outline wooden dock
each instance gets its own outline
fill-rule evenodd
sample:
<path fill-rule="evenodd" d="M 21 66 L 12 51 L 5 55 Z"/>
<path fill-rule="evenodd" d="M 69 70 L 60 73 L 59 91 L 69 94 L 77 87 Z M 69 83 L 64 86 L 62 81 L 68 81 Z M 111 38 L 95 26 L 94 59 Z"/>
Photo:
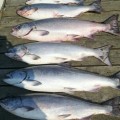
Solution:
<path fill-rule="evenodd" d="M 21 17 L 16 14 L 16 9 L 17 9 L 25 4 L 25 0 L 6 0 L 5 5 L 3 9 L 0 13 L 0 98 L 1 98 L 7 95 L 16 95 L 26 93 L 30 93 L 30 91 L 28 91 L 14 87 L 8 85 L 2 82 L 2 80 L 5 74 L 16 69 L 17 69 L 29 66 L 27 64 L 13 60 L 9 58 L 4 55 L 8 48 L 10 48 L 15 45 L 24 43 L 33 42 L 27 40 L 19 39 L 10 35 L 11 27 L 20 23 L 22 23 L 30 20 Z M 95 58 L 88 58 L 83 60 L 85 61 L 81 62 L 70 62 L 72 67 L 76 67 L 76 68 L 94 72 L 97 73 L 107 76 L 109 76 L 119 71 L 120 71 L 120 37 L 112 35 L 105 33 L 101 33 L 96 35 L 96 40 L 94 41 L 84 38 L 79 41 L 73 44 L 78 44 L 93 48 L 95 48 L 106 45 L 111 45 L 113 46 L 110 52 L 110 58 L 113 66 L 107 66 L 100 61 Z M 120 14 L 120 0 L 102 0 L 102 4 L 104 11 L 103 10 L 102 14 L 88 13 L 78 16 L 78 19 L 83 19 L 88 20 L 101 22 L 103 21 L 113 14 Z M 75 93 L 74 95 L 97 102 L 101 102 L 106 100 L 120 95 L 120 93 L 118 90 L 114 90 L 110 88 L 104 88 L 98 93 L 89 93 L 85 92 Z M 15 116 L 5 111 L 0 107 L 0 120 L 25 120 L 23 119 Z M 103 115 L 99 115 L 97 116 L 93 116 L 93 120 L 120 120 L 120 118 L 111 117 Z M 89 4 L 93 0 L 86 0 L 85 4 Z M 120 18 L 119 16 L 119 20 L 120 22 Z"/>

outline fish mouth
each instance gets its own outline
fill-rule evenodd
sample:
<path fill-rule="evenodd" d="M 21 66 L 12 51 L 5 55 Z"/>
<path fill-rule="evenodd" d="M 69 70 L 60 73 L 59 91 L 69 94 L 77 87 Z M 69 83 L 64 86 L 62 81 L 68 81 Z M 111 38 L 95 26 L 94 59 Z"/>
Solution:
<path fill-rule="evenodd" d="M 12 27 L 11 32 L 12 36 L 14 33 L 15 32 L 19 30 L 17 27 L 17 26 L 13 26 L 15 27 Z"/>
<path fill-rule="evenodd" d="M 22 8 L 18 10 L 17 9 L 17 14 L 22 16 L 26 16 L 28 11 L 29 10 L 21 10 Z"/>
<path fill-rule="evenodd" d="M 23 58 L 19 56 L 12 53 L 5 53 L 6 56 L 13 59 L 21 61 L 22 59 Z"/>

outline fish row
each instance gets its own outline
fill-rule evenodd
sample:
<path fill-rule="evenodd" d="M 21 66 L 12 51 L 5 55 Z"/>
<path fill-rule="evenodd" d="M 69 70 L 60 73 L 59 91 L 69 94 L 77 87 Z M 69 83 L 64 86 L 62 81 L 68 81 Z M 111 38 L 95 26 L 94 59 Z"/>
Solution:
<path fill-rule="evenodd" d="M 62 41 L 75 41 L 80 38 L 85 37 L 90 39 L 94 39 L 93 35 L 99 32 L 106 32 L 115 35 L 120 35 L 119 31 L 118 20 L 118 14 L 113 15 L 104 21 L 99 23 L 91 21 L 83 20 L 79 20 L 71 17 L 75 17 L 81 13 L 90 12 L 95 12 L 100 13 L 102 9 L 101 5 L 101 0 L 97 0 L 89 5 L 84 5 L 84 0 L 31 0 L 27 0 L 26 4 L 30 4 L 17 10 L 17 14 L 24 17 L 29 19 L 36 20 L 31 22 L 24 23 L 17 25 L 12 28 L 12 35 L 19 38 L 33 40 L 38 42 L 19 45 L 15 46 L 7 51 L 5 55 L 13 59 L 21 61 L 30 64 L 38 65 L 39 64 L 63 64 L 70 61 L 81 61 L 87 57 L 95 57 L 107 65 L 111 65 L 108 55 L 111 47 L 110 45 L 104 46 L 97 48 L 89 48 L 81 46 L 64 43 L 59 43 Z M 72 119 L 87 120 L 91 119 L 92 115 L 103 114 L 117 116 L 119 116 L 120 112 L 119 107 L 119 97 L 99 104 L 84 100 L 75 98 L 74 97 L 43 93 L 45 94 L 39 93 L 40 94 L 25 95 L 13 96 L 0 99 L 0 105 L 6 110 L 13 114 L 24 118 L 40 120 L 68 120 Z M 108 77 L 107 76 L 103 76 L 89 72 L 68 67 L 55 65 L 44 65 L 40 66 L 35 66 L 17 70 L 9 73 L 4 77 L 3 81 L 11 85 L 22 88 L 28 90 L 42 92 L 66 93 L 72 96 L 74 92 L 86 91 L 89 92 L 98 92 L 101 88 L 106 87 L 111 87 L 119 90 L 120 82 L 120 72 Z"/>
<path fill-rule="evenodd" d="M 37 21 L 33 21 L 25 23 L 20 24 L 13 27 L 12 30 L 11 34 L 19 38 L 32 40 L 35 41 L 49 42 L 58 41 L 75 41 L 81 38 L 85 37 L 91 39 L 95 39 L 94 34 L 101 32 L 105 32 L 116 35 L 120 36 L 118 22 L 118 14 L 113 15 L 107 19 L 103 22 L 98 23 L 98 22 L 83 20 L 79 20 L 75 18 L 72 18 L 80 14 L 88 11 L 101 12 L 102 8 L 100 4 L 101 4 L 101 0 L 97 0 L 88 6 L 84 6 L 83 4 L 75 5 L 68 5 L 70 3 L 83 3 L 83 0 L 74 0 L 68 1 L 62 0 L 57 1 L 57 3 L 53 0 L 48 1 L 36 0 L 28 0 L 27 3 L 29 4 L 31 3 L 32 5 L 25 6 L 17 10 L 18 15 Z M 66 3 L 67 1 L 67 6 L 66 4 L 58 4 L 59 3 Z"/>
<path fill-rule="evenodd" d="M 109 100 L 100 104 L 80 99 L 77 98 L 54 94 L 55 95 L 45 93 L 43 94 L 40 93 L 36 94 L 35 93 L 31 95 L 27 95 L 11 96 L 1 99 L 0 100 L 0 105 L 6 110 L 13 114 L 23 118 L 33 119 L 40 120 L 69 120 L 73 119 L 82 120 L 91 120 L 92 116 L 92 115 L 105 114 L 105 115 L 120 116 L 120 112 L 119 108 L 120 102 L 120 98 L 115 98 L 111 100 Z M 84 91 L 93 92 L 97 92 L 103 87 L 111 87 L 115 89 L 119 89 L 120 83 L 120 72 L 117 73 L 109 77 L 100 75 L 85 71 L 72 68 L 65 67 L 56 65 L 42 65 L 44 66 L 40 66 L 30 67 L 14 71 L 7 74 L 3 80 L 5 82 L 11 85 L 29 90 L 34 91 L 42 92 L 63 93 L 63 92 L 68 94 L 73 95 L 74 92 Z"/>

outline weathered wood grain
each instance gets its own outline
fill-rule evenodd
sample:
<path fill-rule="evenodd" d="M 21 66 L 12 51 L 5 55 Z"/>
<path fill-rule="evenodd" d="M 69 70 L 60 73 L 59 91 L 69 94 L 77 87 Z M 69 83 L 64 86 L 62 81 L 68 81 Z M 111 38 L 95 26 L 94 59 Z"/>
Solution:
<path fill-rule="evenodd" d="M 102 22 L 103 21 L 109 17 L 114 14 L 119 14 L 120 16 L 120 11 L 118 10 L 119 11 L 115 10 L 111 11 L 113 10 L 109 11 L 105 11 L 100 14 L 89 13 L 85 13 L 77 17 L 80 19 L 84 19 L 88 20 L 86 19 L 90 20 L 94 21 L 92 20 Z M 20 8 L 20 6 L 18 7 L 10 7 L 6 8 L 3 12 L 3 16 L 6 17 L 15 17 L 19 15 L 16 14 L 16 10 L 19 8 Z M 119 20 L 120 22 L 120 17 Z"/>
<path fill-rule="evenodd" d="M 2 18 L 0 23 L 1 25 L 1 27 L 5 28 L 3 27 L 15 26 L 13 25 L 24 23 L 30 21 L 30 20 L 23 18 L 22 19 L 19 15 L 16 19 L 16 17 L 4 17 Z"/>
<path fill-rule="evenodd" d="M 0 26 L 1 24 L 0 28 L 8 27 L 11 26 L 15 26 L 15 25 L 27 22 L 32 21 L 27 19 L 26 19 L 19 16 L 15 17 L 17 16 L 12 16 L 14 17 L 4 17 L 1 19 Z M 101 22 L 105 20 L 107 18 L 113 14 L 110 15 L 107 15 L 107 13 L 105 19 L 101 18 L 99 18 L 99 20 L 95 20 L 95 19 L 92 14 L 87 14 L 89 15 L 79 16 L 79 18 L 87 20 L 95 21 L 99 21 Z M 97 17 L 101 15 L 93 15 Z M 90 20 L 90 18 L 91 18 L 91 19 Z M 100 19 L 101 19 L 102 20 L 100 20 Z"/>

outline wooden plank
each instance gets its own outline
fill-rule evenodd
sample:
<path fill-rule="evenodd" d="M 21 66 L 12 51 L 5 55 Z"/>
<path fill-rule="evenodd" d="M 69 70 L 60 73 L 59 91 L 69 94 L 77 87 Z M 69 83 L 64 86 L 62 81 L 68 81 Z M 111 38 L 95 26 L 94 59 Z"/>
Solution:
<path fill-rule="evenodd" d="M 6 0 L 6 6 L 14 6 L 25 5 L 26 0 L 18 0 L 20 1 L 14 0 Z"/>
<path fill-rule="evenodd" d="M 1 54 L 0 57 L 1 58 L 0 63 L 0 68 L 18 68 L 21 67 L 19 68 L 24 67 L 29 66 L 25 63 L 21 62 L 11 59 L 7 57 L 3 54 Z M 5 63 L 5 61 L 6 61 L 6 62 Z"/>
<path fill-rule="evenodd" d="M 102 2 L 102 6 L 104 10 L 102 14 L 102 16 L 105 16 L 117 13 L 119 14 L 119 7 L 120 1 L 105 1 L 107 2 Z M 19 5 L 20 5 L 20 2 L 23 4 L 24 2 L 23 1 L 17 2 L 16 0 L 15 1 L 17 3 L 15 3 L 12 1 L 11 3 L 11 0 L 7 0 L 10 2 L 8 8 L 6 5 L 6 9 L 4 11 L 4 16 L 16 16 L 17 14 L 16 15 L 16 10 L 22 6 L 16 6 Z M 10 3 L 15 4 L 15 5 L 15 6 L 9 7 L 10 5 Z M 97 18 L 93 15 L 95 15 L 94 13 L 91 17 L 95 18 L 93 17 Z M 99 17 L 97 17 L 98 19 L 99 21 Z M 96 16 L 98 15 L 97 13 Z"/>
<path fill-rule="evenodd" d="M 103 21 L 109 17 L 113 14 L 119 14 L 120 16 L 119 8 L 117 12 L 117 10 L 113 10 L 106 12 L 108 11 L 105 11 L 100 14 L 90 13 L 86 13 L 79 16 L 77 17 L 80 19 L 85 19 L 97 21 L 101 21 L 99 22 Z M 16 10 L 21 7 L 19 5 L 18 7 L 14 6 L 16 7 L 11 7 L 5 8 L 5 10 L 3 12 L 3 16 L 6 17 L 13 17 L 14 16 L 15 17 L 19 15 L 16 14 Z M 120 17 L 119 20 L 120 22 Z"/>
<path fill-rule="evenodd" d="M 30 20 L 23 18 L 22 18 L 19 16 L 15 17 L 2 17 L 0 24 L 1 24 L 1 27 L 7 27 L 12 26 L 23 23 L 30 21 Z"/>
<path fill-rule="evenodd" d="M 6 6 L 14 6 L 25 5 L 26 0 L 19 0 L 21 1 L 13 0 L 6 0 Z M 113 4 L 113 1 L 115 5 L 115 2 L 119 2 L 119 0 L 102 0 L 102 3 L 106 3 L 110 2 L 111 3 L 112 2 Z M 91 0 L 86 0 L 85 3 L 86 4 L 92 3 L 91 2 Z M 108 4 L 107 5 L 108 7 Z M 111 7 L 112 7 L 112 6 L 111 5 Z"/>
<path fill-rule="evenodd" d="M 1 20 L 0 24 L 1 26 L 0 25 L 1 28 L 6 27 L 13 26 L 23 23 L 31 21 L 31 20 L 26 19 L 19 16 L 6 17 L 4 16 Z M 95 16 L 94 18 L 92 14 L 86 14 L 88 15 L 83 15 L 79 16 L 79 18 L 93 21 L 93 20 L 96 21 L 101 21 L 99 22 L 103 21 L 107 18 L 113 14 L 108 15 L 107 16 L 107 13 L 105 17 L 99 14 L 100 15 L 96 14 L 98 15 L 95 14 L 94 16 Z M 97 18 L 99 15 L 99 19 Z M 105 19 L 101 18 L 104 17 Z M 102 20 L 99 20 L 100 19 Z"/>

